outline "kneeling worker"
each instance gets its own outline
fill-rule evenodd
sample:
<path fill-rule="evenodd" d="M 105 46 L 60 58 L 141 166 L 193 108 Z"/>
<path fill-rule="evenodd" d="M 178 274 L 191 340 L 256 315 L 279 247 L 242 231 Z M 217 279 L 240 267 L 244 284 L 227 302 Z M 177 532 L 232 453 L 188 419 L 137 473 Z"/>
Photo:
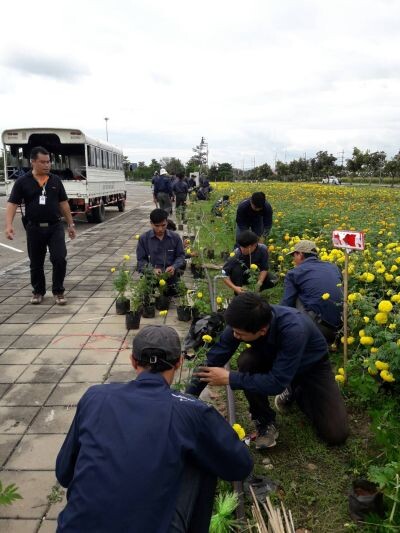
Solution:
<path fill-rule="evenodd" d="M 334 343 L 336 337 L 342 326 L 343 297 L 341 272 L 337 266 L 327 261 L 321 261 L 318 257 L 316 245 L 313 241 L 303 240 L 296 243 L 292 252 L 295 268 L 287 272 L 284 282 L 284 293 L 280 305 L 295 307 L 310 316 L 322 333 L 329 344 Z"/>
<path fill-rule="evenodd" d="M 233 252 L 235 257 L 231 257 L 223 267 L 223 271 L 228 277 L 224 279 L 224 283 L 237 294 L 246 291 L 242 286 L 247 284 L 249 280 L 249 271 L 252 265 L 256 265 L 258 272 L 258 278 L 256 286 L 256 291 L 261 291 L 275 286 L 275 280 L 272 280 L 268 271 L 268 250 L 266 246 L 258 243 L 258 236 L 249 229 L 240 233 L 237 239 L 239 247 Z"/>
<path fill-rule="evenodd" d="M 252 460 L 246 445 L 240 441 L 232 428 L 214 408 L 205 403 L 169 388 L 182 362 L 180 340 L 175 330 L 167 326 L 147 326 L 136 335 L 133 341 L 132 365 L 138 374 L 136 380 L 126 383 L 114 383 L 91 386 L 79 401 L 75 418 L 57 458 L 56 475 L 61 485 L 68 488 L 67 505 L 58 517 L 58 533 L 159 532 L 189 532 L 208 533 L 216 485 L 217 477 L 230 481 L 244 479 L 252 471 Z"/>
<path fill-rule="evenodd" d="M 348 435 L 348 426 L 346 410 L 341 394 L 332 372 L 328 356 L 328 346 L 322 334 L 308 316 L 295 309 L 276 305 L 269 305 L 260 295 L 250 292 L 237 295 L 230 304 L 225 314 L 227 326 L 221 335 L 218 342 L 208 352 L 206 366 L 199 369 L 186 391 L 198 396 L 206 385 L 229 385 L 233 390 L 242 388 L 249 404 L 249 410 L 257 428 L 256 449 L 263 449 L 275 446 L 279 433 L 275 420 L 275 411 L 270 407 L 268 397 L 275 395 L 275 407 L 283 414 L 295 401 L 310 420 L 320 437 L 330 445 L 344 443 Z M 251 343 L 251 347 L 241 352 L 237 362 L 238 371 L 229 371 L 223 368 L 239 347 L 240 342 Z"/>

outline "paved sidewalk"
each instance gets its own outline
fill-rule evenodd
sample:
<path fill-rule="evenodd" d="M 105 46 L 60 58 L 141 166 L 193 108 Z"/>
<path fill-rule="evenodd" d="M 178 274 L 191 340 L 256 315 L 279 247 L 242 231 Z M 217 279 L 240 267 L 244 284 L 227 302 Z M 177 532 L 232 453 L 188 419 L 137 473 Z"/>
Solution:
<path fill-rule="evenodd" d="M 0 461 L 2 468 L 0 479 L 3 485 L 16 483 L 23 498 L 8 506 L 0 506 L 0 531 L 10 533 L 50 533 L 56 531 L 56 517 L 65 504 L 65 491 L 57 484 L 54 473 L 55 459 L 75 412 L 77 402 L 88 387 L 95 383 L 111 381 L 129 381 L 134 377 L 129 358 L 134 333 L 125 330 L 125 317 L 116 315 L 112 287 L 112 275 L 109 269 L 121 262 L 123 254 L 130 254 L 134 265 L 136 241 L 134 235 L 149 228 L 148 216 L 152 205 L 129 211 L 107 223 L 91 229 L 74 241 L 68 243 L 68 271 L 65 285 L 68 302 L 65 307 L 55 306 L 51 294 L 47 294 L 42 305 L 33 306 L 28 303 L 31 295 L 28 263 L 21 264 L 0 276 Z M 188 328 L 188 323 L 177 322 L 175 310 L 168 314 L 166 324 L 175 326 L 182 337 Z M 141 326 L 150 323 L 162 323 L 163 318 L 142 319 Z M 46 274 L 48 287 L 51 275 L 51 264 L 47 263 Z"/>

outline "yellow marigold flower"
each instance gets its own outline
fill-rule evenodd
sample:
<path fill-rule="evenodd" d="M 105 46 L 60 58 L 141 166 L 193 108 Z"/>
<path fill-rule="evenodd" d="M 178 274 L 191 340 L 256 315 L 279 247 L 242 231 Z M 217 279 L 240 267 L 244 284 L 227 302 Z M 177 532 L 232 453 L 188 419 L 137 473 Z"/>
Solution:
<path fill-rule="evenodd" d="M 245 431 L 241 425 L 237 423 L 236 423 L 232 425 L 233 430 L 236 432 L 240 440 L 243 440 L 245 437 Z"/>
<path fill-rule="evenodd" d="M 160 312 L 159 310 L 159 315 L 162 316 L 166 316 L 168 314 L 168 310 L 161 310 Z"/>
<path fill-rule="evenodd" d="M 202 292 L 198 292 L 197 294 L 197 298 L 199 298 L 199 299 L 203 298 L 203 293 Z"/>
<path fill-rule="evenodd" d="M 340 374 L 336 374 L 338 375 L 335 375 L 335 378 L 336 382 L 340 383 L 344 383 L 345 381 L 345 376 Z"/>
<path fill-rule="evenodd" d="M 129 270 L 125 270 L 124 272 L 125 274 L 129 274 L 131 272 Z"/>
<path fill-rule="evenodd" d="M 202 340 L 206 343 L 210 343 L 212 341 L 212 337 L 210 335 L 206 334 L 202 336 Z"/>
<path fill-rule="evenodd" d="M 368 316 L 364 316 L 363 319 L 366 324 L 368 324 L 370 322 L 370 318 Z"/>
<path fill-rule="evenodd" d="M 400 281 L 400 276 L 396 276 L 395 280 L 397 284 L 398 283 L 399 285 Z"/>
<path fill-rule="evenodd" d="M 391 301 L 395 303 L 399 303 L 400 301 L 400 294 L 396 294 L 391 297 Z"/>
<path fill-rule="evenodd" d="M 385 277 L 384 275 L 386 281 L 389 282 L 393 281 L 394 277 L 393 274 L 385 273 Z"/>
<path fill-rule="evenodd" d="M 361 337 L 365 336 L 365 330 L 363 329 L 359 331 L 359 337 Z"/>
<path fill-rule="evenodd" d="M 376 376 L 378 373 L 379 372 L 375 369 L 371 367 L 368 367 L 368 373 L 372 376 Z"/>
<path fill-rule="evenodd" d="M 391 271 L 392 273 L 397 271 L 398 269 L 397 265 L 392 265 L 390 269 L 390 273 Z"/>
<path fill-rule="evenodd" d="M 223 300 L 219 295 L 216 299 L 216 303 L 218 304 L 222 304 Z"/>
<path fill-rule="evenodd" d="M 250 266 L 250 269 L 254 271 L 258 270 L 258 266 L 256 264 L 252 263 Z"/>
<path fill-rule="evenodd" d="M 234 251 L 233 253 L 232 251 L 229 255 L 230 257 L 234 257 L 235 255 Z"/>
<path fill-rule="evenodd" d="M 248 343 L 246 343 L 245 346 L 247 348 L 251 348 L 252 345 Z"/>
<path fill-rule="evenodd" d="M 123 259 L 126 261 L 130 260 L 130 256 L 129 255 L 125 255 L 124 254 Z"/>
<path fill-rule="evenodd" d="M 381 274 L 385 272 L 386 268 L 383 266 L 381 267 L 376 270 L 377 272 L 377 273 Z"/>
<path fill-rule="evenodd" d="M 382 370 L 388 370 L 389 368 L 389 364 L 385 362 L 378 360 L 374 362 L 377 369 L 381 371 Z"/>
<path fill-rule="evenodd" d="M 377 353 L 379 351 L 378 348 L 374 347 L 373 346 L 370 350 L 370 353 L 373 354 Z"/>
<path fill-rule="evenodd" d="M 139 234 L 136 234 L 135 237 L 136 240 L 139 240 L 140 236 Z"/>
<path fill-rule="evenodd" d="M 376 261 L 374 264 L 374 267 L 377 268 L 379 268 L 383 266 L 383 265 L 382 261 L 378 260 L 380 261 Z"/>
<path fill-rule="evenodd" d="M 390 330 L 392 330 L 396 329 L 396 323 L 390 323 L 392 324 L 388 324 L 390 325 L 388 326 Z"/>
<path fill-rule="evenodd" d="M 383 370 L 380 372 L 380 376 L 385 382 L 389 382 L 390 383 L 395 381 L 395 378 L 394 378 L 392 373 L 388 372 L 388 370 Z"/>
<path fill-rule="evenodd" d="M 347 345 L 349 345 L 353 344 L 355 340 L 353 336 L 349 336 L 348 338 L 347 336 Z M 341 343 L 344 344 L 345 342 L 345 337 L 343 337 L 345 336 L 341 337 Z"/>
<path fill-rule="evenodd" d="M 324 300 L 328 300 L 330 298 L 330 294 L 329 293 L 326 293 L 322 294 L 321 298 Z"/>
<path fill-rule="evenodd" d="M 367 336 L 362 336 L 360 339 L 360 344 L 361 344 L 365 346 L 369 346 L 373 344 L 374 342 L 374 341 L 373 337 Z"/>
<path fill-rule="evenodd" d="M 113 267 L 109 270 L 113 273 L 117 270 L 115 269 L 117 268 Z"/>
<path fill-rule="evenodd" d="M 191 254 L 191 249 L 189 248 L 186 249 L 186 254 L 189 255 Z"/>
<path fill-rule="evenodd" d="M 348 296 L 348 300 L 349 302 L 353 302 L 357 300 L 358 296 L 358 293 L 350 293 Z"/>
<path fill-rule="evenodd" d="M 160 279 L 159 281 L 159 285 L 162 287 L 166 285 L 166 281 L 164 279 Z"/>
<path fill-rule="evenodd" d="M 343 369 L 342 367 L 338 369 L 338 374 L 345 376 L 345 374 L 344 367 Z"/>
<path fill-rule="evenodd" d="M 366 282 L 371 283 L 375 280 L 375 275 L 371 273 L 367 272 L 369 273 L 366 273 L 365 280 Z"/>
<path fill-rule="evenodd" d="M 378 308 L 379 312 L 388 313 L 393 310 L 393 306 L 391 302 L 387 300 L 383 300 L 379 303 Z"/>
<path fill-rule="evenodd" d="M 387 313 L 382 312 L 378 312 L 375 316 L 374 318 L 377 323 L 380 324 L 386 324 L 388 320 L 388 316 Z"/>

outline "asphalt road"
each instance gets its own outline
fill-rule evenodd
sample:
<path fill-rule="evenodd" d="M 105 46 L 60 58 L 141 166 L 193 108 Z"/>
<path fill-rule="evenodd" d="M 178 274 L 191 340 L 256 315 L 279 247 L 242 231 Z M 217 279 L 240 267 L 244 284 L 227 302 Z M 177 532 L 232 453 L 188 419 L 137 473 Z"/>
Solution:
<path fill-rule="evenodd" d="M 19 210 L 18 210 L 14 220 L 15 237 L 12 241 L 7 239 L 4 232 L 5 224 L 5 214 L 7 199 L 5 196 L 0 196 L 0 222 L 1 226 L 0 241 L 0 272 L 14 263 L 23 260 L 27 258 L 26 243 L 26 234 L 21 222 L 21 218 Z M 150 186 L 133 183 L 127 183 L 127 195 L 126 210 L 131 210 L 137 207 L 149 207 L 149 212 L 151 207 L 155 207 L 153 203 L 151 190 Z M 106 220 L 101 224 L 87 223 L 85 215 L 79 215 L 74 218 L 77 233 L 77 237 L 89 228 L 93 226 L 100 227 L 120 214 L 116 207 L 106 208 Z"/>

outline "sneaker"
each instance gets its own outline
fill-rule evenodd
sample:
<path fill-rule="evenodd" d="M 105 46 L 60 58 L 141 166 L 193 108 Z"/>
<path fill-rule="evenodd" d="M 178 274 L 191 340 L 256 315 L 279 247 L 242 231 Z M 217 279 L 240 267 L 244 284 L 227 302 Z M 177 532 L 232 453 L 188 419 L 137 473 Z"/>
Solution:
<path fill-rule="evenodd" d="M 59 295 L 54 295 L 54 300 L 56 305 L 65 305 L 66 303 L 66 299 L 65 299 L 63 294 L 57 294 Z"/>
<path fill-rule="evenodd" d="M 280 395 L 275 396 L 275 400 L 274 401 L 275 407 L 279 413 L 283 414 L 287 414 L 287 413 L 290 409 L 294 401 L 294 398 L 292 392 L 290 388 L 286 388 Z"/>
<path fill-rule="evenodd" d="M 266 425 L 258 425 L 257 430 L 257 436 L 255 440 L 256 448 L 257 450 L 261 450 L 273 447 L 276 445 L 276 440 L 279 435 L 279 431 L 273 423 Z"/>
<path fill-rule="evenodd" d="M 31 298 L 30 303 L 34 305 L 38 305 L 38 304 L 42 303 L 43 299 L 43 295 L 39 294 L 33 294 L 33 296 Z"/>

